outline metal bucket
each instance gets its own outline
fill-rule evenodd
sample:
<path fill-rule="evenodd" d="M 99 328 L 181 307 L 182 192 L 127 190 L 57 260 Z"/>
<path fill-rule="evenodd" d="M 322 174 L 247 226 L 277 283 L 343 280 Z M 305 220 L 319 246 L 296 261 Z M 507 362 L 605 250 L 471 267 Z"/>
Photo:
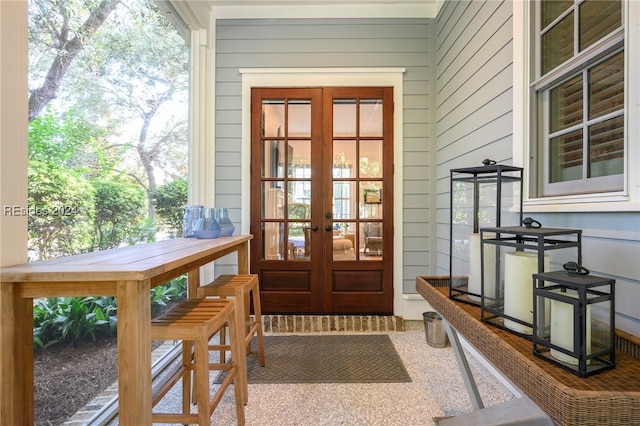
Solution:
<path fill-rule="evenodd" d="M 436 312 L 424 312 L 423 315 L 426 340 L 428 345 L 437 348 L 442 348 L 446 346 L 448 341 L 447 334 L 442 322 L 442 317 Z"/>

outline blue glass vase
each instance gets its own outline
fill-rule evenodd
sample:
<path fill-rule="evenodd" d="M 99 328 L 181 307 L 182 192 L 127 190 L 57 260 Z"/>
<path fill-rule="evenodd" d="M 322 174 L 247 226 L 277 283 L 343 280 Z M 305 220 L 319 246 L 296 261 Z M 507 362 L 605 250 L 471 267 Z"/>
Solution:
<path fill-rule="evenodd" d="M 215 217 L 215 212 L 213 208 L 205 209 L 204 216 L 201 220 L 201 227 L 194 231 L 195 237 L 199 239 L 207 239 L 218 238 L 221 234 L 221 228 L 218 222 Z"/>
<path fill-rule="evenodd" d="M 224 237 L 225 236 L 230 236 L 235 232 L 235 227 L 229 217 L 228 210 L 227 208 L 215 208 L 212 210 L 215 210 L 214 215 L 220 227 L 220 236 Z"/>
<path fill-rule="evenodd" d="M 185 210 L 183 218 L 183 237 L 190 238 L 195 237 L 195 232 L 198 228 L 202 226 L 202 221 L 204 214 L 204 205 L 185 205 Z"/>

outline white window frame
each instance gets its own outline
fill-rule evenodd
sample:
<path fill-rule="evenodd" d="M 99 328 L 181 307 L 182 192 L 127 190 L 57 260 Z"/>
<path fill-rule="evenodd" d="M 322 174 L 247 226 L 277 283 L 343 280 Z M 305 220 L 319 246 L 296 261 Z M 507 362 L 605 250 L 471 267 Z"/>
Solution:
<path fill-rule="evenodd" d="M 619 191 L 538 197 L 531 190 L 533 183 L 538 179 L 534 152 L 532 150 L 533 135 L 532 126 L 537 125 L 533 117 L 537 107 L 533 89 L 530 84 L 535 78 L 535 64 L 530 55 L 536 35 L 532 20 L 535 9 L 533 0 L 512 1 L 513 9 L 514 58 L 513 67 L 513 111 L 514 123 L 513 142 L 514 164 L 524 168 L 524 178 L 523 209 L 527 212 L 640 211 L 640 64 L 635 55 L 625 54 L 625 113 L 627 117 L 625 124 L 625 162 L 623 182 L 623 189 Z M 623 0 L 623 19 L 625 46 L 625 52 L 634 52 L 640 50 L 640 2 L 627 0 Z"/>

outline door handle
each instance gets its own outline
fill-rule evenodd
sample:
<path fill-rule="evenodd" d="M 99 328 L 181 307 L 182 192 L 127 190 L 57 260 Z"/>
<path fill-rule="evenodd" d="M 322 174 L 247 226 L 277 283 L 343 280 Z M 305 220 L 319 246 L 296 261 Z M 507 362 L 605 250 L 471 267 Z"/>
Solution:
<path fill-rule="evenodd" d="M 332 226 L 330 225 L 326 225 L 325 228 L 326 231 L 328 232 L 333 230 Z"/>
<path fill-rule="evenodd" d="M 316 232 L 318 230 L 318 226 L 317 225 L 313 225 L 312 227 L 311 225 L 311 231 Z"/>

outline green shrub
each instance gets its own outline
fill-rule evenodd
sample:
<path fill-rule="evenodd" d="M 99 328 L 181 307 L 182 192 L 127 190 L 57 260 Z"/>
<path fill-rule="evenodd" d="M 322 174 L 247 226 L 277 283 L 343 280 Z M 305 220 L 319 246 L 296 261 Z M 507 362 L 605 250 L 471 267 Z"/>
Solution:
<path fill-rule="evenodd" d="M 33 314 L 34 318 L 34 344 L 36 348 L 44 349 L 57 343 L 63 343 L 74 344 L 81 341 L 94 341 L 101 338 L 116 336 L 117 327 L 117 299 L 113 297 L 53 297 L 34 300 Z M 162 312 L 166 307 L 168 301 L 178 301 L 186 297 L 186 276 L 181 276 L 153 289 L 151 295 L 151 303 L 152 317 Z"/>

